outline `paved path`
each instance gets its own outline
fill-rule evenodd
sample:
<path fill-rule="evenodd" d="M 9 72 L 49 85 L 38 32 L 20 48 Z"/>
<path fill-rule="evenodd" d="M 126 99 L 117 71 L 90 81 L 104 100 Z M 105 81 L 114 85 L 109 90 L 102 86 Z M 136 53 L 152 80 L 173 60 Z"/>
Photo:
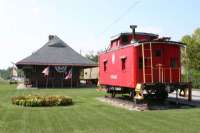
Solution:
<path fill-rule="evenodd" d="M 192 99 L 195 100 L 200 100 L 200 89 L 199 91 L 193 90 L 192 93 Z M 170 93 L 169 97 L 176 97 L 176 93 L 175 92 L 171 94 Z M 188 98 L 184 98 L 179 96 L 179 98 L 187 99 Z"/>
<path fill-rule="evenodd" d="M 189 98 L 187 97 L 182 97 L 178 96 L 179 102 L 182 103 L 188 104 L 196 106 L 199 106 L 200 108 L 200 89 L 199 91 L 197 90 L 193 90 L 192 93 L 192 101 L 190 102 L 189 103 L 187 99 Z M 171 93 L 173 94 L 169 94 L 169 100 L 175 101 L 176 99 L 176 93 Z"/>

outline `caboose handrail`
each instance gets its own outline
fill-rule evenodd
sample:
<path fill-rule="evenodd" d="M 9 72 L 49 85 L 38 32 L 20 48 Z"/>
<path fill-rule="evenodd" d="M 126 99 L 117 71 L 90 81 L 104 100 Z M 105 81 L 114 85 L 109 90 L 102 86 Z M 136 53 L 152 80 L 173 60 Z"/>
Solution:
<path fill-rule="evenodd" d="M 144 51 L 144 44 L 142 44 L 142 53 L 143 65 L 143 82 L 146 83 L 145 70 L 145 64 Z"/>
<path fill-rule="evenodd" d="M 151 80 L 153 84 L 153 73 L 154 75 L 153 70 L 153 63 L 152 59 L 153 61 L 152 56 L 153 58 L 152 53 L 152 46 L 150 41 L 150 51 L 151 63 Z"/>
<path fill-rule="evenodd" d="M 175 71 L 173 70 L 178 71 L 179 78 L 179 82 L 181 82 L 181 68 L 179 67 L 174 68 L 170 67 L 153 67 L 153 70 L 159 70 L 158 75 L 159 82 L 163 83 L 164 81 L 165 83 L 165 76 L 164 75 L 166 74 L 166 70 L 169 70 L 169 78 L 170 76 L 169 82 L 172 83 L 172 82 L 173 77 L 172 70 Z"/>

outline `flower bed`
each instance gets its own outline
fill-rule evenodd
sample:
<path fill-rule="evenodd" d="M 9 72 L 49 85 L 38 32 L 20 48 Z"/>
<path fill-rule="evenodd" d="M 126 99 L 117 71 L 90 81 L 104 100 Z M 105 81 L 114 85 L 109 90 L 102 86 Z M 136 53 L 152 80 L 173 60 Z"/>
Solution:
<path fill-rule="evenodd" d="M 33 95 L 30 95 L 26 96 L 20 96 L 12 97 L 12 104 L 23 106 L 37 107 L 42 106 L 64 106 L 71 105 L 72 103 L 72 98 L 64 96 L 43 96 Z"/>

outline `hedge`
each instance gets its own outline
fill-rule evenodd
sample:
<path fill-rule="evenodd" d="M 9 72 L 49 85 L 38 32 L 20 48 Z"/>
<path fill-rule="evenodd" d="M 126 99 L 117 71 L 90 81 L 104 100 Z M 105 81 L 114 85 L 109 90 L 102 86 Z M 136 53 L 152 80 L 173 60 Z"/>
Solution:
<path fill-rule="evenodd" d="M 12 97 L 12 104 L 16 105 L 25 106 L 35 107 L 46 106 L 65 106 L 70 105 L 74 102 L 72 102 L 72 98 L 64 96 L 43 96 L 33 95 L 30 95 L 26 96 L 20 96 Z"/>

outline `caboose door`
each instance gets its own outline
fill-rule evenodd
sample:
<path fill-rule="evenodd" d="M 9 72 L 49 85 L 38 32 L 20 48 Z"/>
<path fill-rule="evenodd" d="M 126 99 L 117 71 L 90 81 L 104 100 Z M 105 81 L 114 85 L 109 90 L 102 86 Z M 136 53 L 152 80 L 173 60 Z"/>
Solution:
<path fill-rule="evenodd" d="M 153 46 L 153 50 L 152 48 L 153 54 L 153 58 L 152 56 L 153 60 L 152 58 L 153 62 L 153 82 L 162 82 L 164 78 L 164 74 L 163 69 L 165 67 L 164 64 L 164 47 L 163 49 L 162 45 L 158 44 L 154 45 Z"/>
<path fill-rule="evenodd" d="M 162 46 L 158 44 L 153 44 L 149 43 L 151 44 L 146 44 L 139 47 L 139 82 L 148 83 L 156 82 L 160 82 L 162 79 L 162 72 L 164 64 L 163 57 L 164 59 L 164 50 Z"/>

